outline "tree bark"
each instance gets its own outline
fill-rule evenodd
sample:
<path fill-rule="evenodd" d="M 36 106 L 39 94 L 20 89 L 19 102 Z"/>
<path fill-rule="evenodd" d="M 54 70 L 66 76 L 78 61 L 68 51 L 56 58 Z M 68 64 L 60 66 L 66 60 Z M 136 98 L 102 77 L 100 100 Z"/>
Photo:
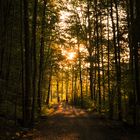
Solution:
<path fill-rule="evenodd" d="M 35 110 L 35 103 L 36 97 L 37 85 L 36 87 L 37 83 L 37 65 L 36 52 L 37 54 L 36 47 L 36 34 L 37 18 L 37 14 L 38 0 L 34 0 L 33 16 L 32 21 L 32 41 L 31 39 L 32 43 L 31 41 L 32 53 L 33 62 L 32 67 L 33 65 L 32 72 L 33 70 L 32 82 L 33 96 L 32 107 L 31 120 L 32 124 L 34 124 Z"/>
<path fill-rule="evenodd" d="M 25 101 L 24 99 L 25 103 L 25 115 L 23 120 L 24 122 L 24 126 L 28 127 L 30 125 L 31 117 L 31 54 L 30 56 L 31 52 L 30 43 L 29 38 L 30 40 L 29 35 L 29 20 L 28 5 L 28 1 L 26 0 L 22 1 L 24 2 L 24 39 L 25 55 L 25 97 L 24 95 Z"/>
<path fill-rule="evenodd" d="M 46 11 L 46 7 L 47 1 L 45 0 L 43 2 L 43 10 L 42 17 L 41 21 L 42 19 L 41 24 L 41 33 L 40 37 L 41 35 L 40 48 L 40 56 L 39 69 L 39 73 L 38 88 L 38 95 L 37 99 L 38 103 L 38 112 L 40 116 L 41 114 L 41 108 L 42 104 L 41 106 L 42 102 L 41 104 L 42 100 L 42 93 L 41 89 L 42 91 L 41 87 L 42 83 L 43 73 L 44 59 L 44 43 L 45 29 L 45 21 Z"/>

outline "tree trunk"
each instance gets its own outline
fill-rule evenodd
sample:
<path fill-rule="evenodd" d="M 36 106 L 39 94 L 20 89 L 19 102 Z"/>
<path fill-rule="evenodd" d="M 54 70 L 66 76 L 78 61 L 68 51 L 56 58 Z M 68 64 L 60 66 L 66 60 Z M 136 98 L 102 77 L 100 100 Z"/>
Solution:
<path fill-rule="evenodd" d="M 113 111 L 114 106 L 113 97 L 112 93 L 110 89 L 110 44 L 109 33 L 110 35 L 109 26 L 109 17 L 110 13 L 109 12 L 109 8 L 107 8 L 107 13 L 108 13 L 107 17 L 107 21 L 108 33 L 107 32 L 108 36 L 107 34 L 108 38 L 107 43 L 107 48 L 108 62 L 108 70 L 107 68 L 108 74 L 107 72 L 108 80 L 107 84 L 108 82 L 108 93 L 109 107 L 109 118 L 112 119 L 113 118 L 113 114 L 114 110 Z M 109 4 L 108 0 L 107 2 L 107 6 Z"/>
<path fill-rule="evenodd" d="M 41 42 L 40 47 L 40 56 L 39 69 L 39 73 L 38 88 L 38 95 L 37 99 L 38 103 L 38 112 L 40 116 L 41 114 L 41 109 L 42 95 L 42 91 L 41 87 L 42 83 L 43 73 L 44 57 L 44 43 L 45 29 L 45 23 L 46 9 L 46 3 L 47 5 L 46 0 L 42 1 L 44 2 L 43 5 L 43 10 L 41 22 L 41 36 L 40 34 L 41 38 L 40 44 Z"/>
<path fill-rule="evenodd" d="M 37 85 L 36 87 L 37 81 L 37 67 L 36 52 L 37 54 L 36 49 L 36 32 L 37 16 L 37 12 L 38 0 L 34 0 L 33 16 L 32 23 L 32 38 L 31 42 L 32 40 L 31 44 L 32 50 L 33 66 L 32 70 L 33 72 L 32 84 L 33 94 L 32 109 L 31 118 L 32 124 L 34 124 L 35 108 L 35 103 L 36 97 Z"/>
<path fill-rule="evenodd" d="M 46 104 L 49 105 L 50 98 L 51 92 L 51 87 L 52 75 L 52 66 L 51 68 L 49 78 L 49 79 L 48 83 L 49 81 L 48 86 L 48 94 L 47 95 Z"/>
<path fill-rule="evenodd" d="M 117 72 L 117 80 L 118 88 L 117 86 L 118 90 L 118 116 L 119 120 L 122 120 L 122 112 L 123 114 L 122 109 L 122 101 L 121 86 L 121 69 L 120 54 L 120 37 L 119 33 L 120 35 L 119 30 L 119 17 L 118 13 L 119 15 L 118 10 L 118 5 L 116 0 L 114 0 L 115 2 L 116 17 L 116 26 L 117 32 L 116 36 L 117 46 L 117 58 L 118 56 L 117 61 L 118 59 L 117 66 L 118 64 L 117 69 L 118 67 Z"/>
<path fill-rule="evenodd" d="M 28 127 L 30 125 L 31 117 L 31 70 L 30 72 L 31 68 L 31 54 L 30 56 L 31 52 L 30 46 L 29 35 L 29 22 L 28 7 L 28 1 L 26 0 L 22 1 L 24 2 L 24 38 L 25 54 L 25 101 L 24 99 L 25 105 L 25 115 L 23 120 L 24 122 L 24 126 Z"/>
<path fill-rule="evenodd" d="M 110 14 L 111 18 L 113 31 L 113 43 L 114 47 L 115 61 L 115 70 L 116 74 L 115 75 L 116 79 L 116 83 L 115 88 L 117 89 L 118 101 L 118 116 L 119 120 L 122 120 L 122 116 L 121 101 L 121 91 L 120 87 L 121 77 L 120 60 L 120 52 L 119 47 L 121 47 L 117 45 L 119 45 L 119 41 L 117 37 L 118 37 L 117 35 L 118 35 L 118 14 L 117 7 L 115 7 L 116 9 L 117 27 L 117 34 L 116 36 L 116 29 L 114 19 L 113 13 L 114 15 L 113 8 L 113 1 L 111 0 L 111 16 Z"/>

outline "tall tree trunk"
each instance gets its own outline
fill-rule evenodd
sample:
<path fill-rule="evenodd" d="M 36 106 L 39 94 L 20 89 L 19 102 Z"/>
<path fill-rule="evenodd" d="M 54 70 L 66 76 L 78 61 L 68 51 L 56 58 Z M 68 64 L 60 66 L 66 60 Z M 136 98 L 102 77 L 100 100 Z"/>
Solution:
<path fill-rule="evenodd" d="M 117 81 L 118 87 L 117 85 L 118 92 L 117 90 L 118 94 L 118 116 L 119 120 L 122 120 L 122 101 L 121 86 L 121 69 L 120 54 L 120 40 L 119 25 L 119 17 L 118 8 L 118 4 L 116 0 L 114 0 L 115 4 L 116 16 L 116 27 L 117 31 L 116 35 L 117 47 L 117 58 L 118 56 L 117 60 L 118 58 L 117 66 L 118 64 L 117 69 L 118 67 L 117 72 Z"/>
<path fill-rule="evenodd" d="M 138 0 L 136 0 L 135 5 L 136 10 L 136 14 L 135 25 L 136 23 L 135 27 L 135 31 L 134 29 L 135 33 L 135 40 L 136 38 L 134 51 L 135 67 L 135 73 L 136 87 L 137 101 L 137 105 L 140 106 L 140 71 L 139 73 L 140 69 L 140 1 Z"/>
<path fill-rule="evenodd" d="M 57 88 L 56 86 L 57 92 L 56 90 L 57 96 L 57 103 L 61 102 L 60 101 L 59 90 L 59 79 L 57 79 L 56 84 Z"/>
<path fill-rule="evenodd" d="M 69 101 L 68 97 L 69 89 L 68 91 L 69 87 L 69 79 L 68 78 L 69 76 L 66 72 L 66 103 L 68 103 L 68 99 Z"/>
<path fill-rule="evenodd" d="M 2 72 L 3 68 L 4 60 L 4 56 L 6 48 L 5 45 L 6 47 L 7 39 L 6 41 L 7 35 L 8 19 L 9 17 L 12 4 L 12 1 L 6 0 L 4 1 L 0 1 L 0 15 L 1 19 L 0 26 L 0 78 L 4 76 Z"/>
<path fill-rule="evenodd" d="M 72 97 L 71 101 L 72 99 L 72 104 L 74 104 L 74 66 L 72 66 L 72 72 L 71 85 L 71 89 L 72 93 L 71 91 L 71 99 Z"/>
<path fill-rule="evenodd" d="M 52 65 L 51 68 L 49 78 L 49 79 L 48 83 L 49 81 L 48 86 L 48 92 L 46 102 L 47 105 L 49 105 L 50 98 L 51 92 L 51 87 L 52 75 Z"/>
<path fill-rule="evenodd" d="M 30 72 L 31 68 L 31 54 L 30 56 L 31 52 L 30 46 L 29 35 L 29 21 L 28 6 L 28 0 L 24 0 L 23 3 L 24 1 L 24 38 L 25 54 L 25 101 L 24 99 L 25 103 L 25 111 L 24 122 L 24 126 L 28 126 L 27 127 L 30 125 L 31 117 L 31 70 Z"/>
<path fill-rule="evenodd" d="M 139 64 L 139 46 L 140 38 L 139 33 L 140 27 L 139 29 L 140 21 L 140 9 L 139 11 L 140 2 L 137 0 L 134 1 L 130 0 L 129 1 L 129 6 L 130 18 L 129 22 L 132 24 L 129 24 L 130 32 L 129 31 L 130 35 L 129 33 L 130 39 L 130 48 L 131 52 L 130 52 L 131 54 L 130 55 L 132 59 L 131 58 L 132 66 L 131 64 L 132 71 L 131 71 L 133 76 L 131 77 L 133 78 L 135 82 L 134 81 L 134 86 L 132 87 L 134 87 L 132 96 L 129 97 L 133 99 L 131 100 L 132 99 L 128 99 L 135 103 L 133 103 L 133 121 L 135 126 L 138 120 L 138 118 L 136 117 L 140 116 L 140 110 L 138 109 L 140 105 L 140 91 L 139 82 L 140 84 Z"/>
<path fill-rule="evenodd" d="M 77 76 L 78 78 L 77 73 L 75 70 L 74 77 L 74 105 L 76 105 L 77 101 L 76 103 L 77 99 Z"/>
<path fill-rule="evenodd" d="M 83 107 L 83 87 L 82 74 L 81 61 L 81 55 L 79 46 L 79 42 L 78 44 L 78 48 L 79 58 L 79 71 L 80 85 L 80 89 L 81 103 L 81 107 Z"/>
<path fill-rule="evenodd" d="M 133 13 L 134 9 L 133 10 L 134 6 L 133 2 L 132 0 L 128 0 L 129 7 L 128 10 L 129 14 L 128 12 L 128 18 L 129 16 L 128 20 L 129 34 L 129 38 L 130 54 L 130 65 L 131 77 L 133 85 L 132 86 L 133 90 L 129 95 L 129 112 L 133 119 L 133 124 L 136 125 L 136 93 L 135 84 L 136 86 L 135 82 L 134 67 L 134 24 L 133 19 L 134 19 L 133 15 L 134 17 Z M 133 111 L 133 115 L 132 113 Z"/>
<path fill-rule="evenodd" d="M 93 74 L 94 69 L 93 68 L 93 58 L 92 60 L 93 56 L 93 48 L 91 47 L 93 47 L 91 43 L 91 32 L 92 28 L 91 30 L 91 24 L 90 11 L 91 1 L 89 0 L 87 0 L 87 15 L 88 25 L 87 29 L 88 27 L 87 32 L 87 38 L 86 36 L 87 40 L 87 47 L 89 54 L 90 61 L 89 59 L 90 63 L 89 61 L 90 65 L 89 73 L 90 79 L 89 77 L 90 83 L 90 94 L 91 100 L 95 99 L 94 94 L 94 90 L 93 89 L 94 85 Z"/>
<path fill-rule="evenodd" d="M 37 54 L 36 47 L 36 32 L 37 16 L 37 12 L 38 0 L 34 0 L 33 16 L 32 23 L 32 38 L 31 42 L 32 40 L 31 44 L 32 50 L 33 66 L 32 70 L 33 72 L 32 84 L 33 94 L 32 109 L 31 118 L 32 124 L 34 124 L 35 108 L 35 101 L 36 97 L 37 85 L 36 87 L 37 81 L 37 67 L 36 52 Z"/>
<path fill-rule="evenodd" d="M 95 8 L 95 12 L 96 10 L 95 14 L 95 18 L 96 22 L 95 20 L 96 30 L 95 28 L 96 36 L 96 41 L 97 55 L 97 61 L 98 65 L 97 63 L 98 67 L 98 95 L 99 99 L 98 97 L 99 101 L 98 99 L 99 102 L 98 105 L 98 109 L 100 113 L 101 111 L 101 84 L 100 69 L 100 51 L 99 40 L 100 42 L 99 37 L 99 28 L 98 24 L 99 24 L 98 12 L 97 9 L 98 11 L 97 6 L 97 0 L 94 0 Z"/>
<path fill-rule="evenodd" d="M 122 120 L 122 116 L 121 101 L 121 91 L 120 87 L 121 77 L 120 73 L 121 75 L 120 66 L 120 52 L 119 47 L 121 46 L 118 46 L 119 44 L 116 33 L 116 28 L 114 20 L 114 18 L 113 13 L 114 15 L 113 6 L 113 1 L 111 0 L 111 16 L 110 14 L 111 18 L 113 31 L 113 43 L 114 47 L 115 61 L 115 70 L 116 74 L 115 75 L 116 79 L 116 83 L 115 88 L 117 89 L 118 103 L 118 116 L 119 120 Z M 117 33 L 118 31 L 118 20 L 117 18 Z M 116 12 L 116 19 L 117 17 L 118 19 L 118 14 Z M 115 11 L 117 12 L 118 12 L 119 11 Z M 116 6 L 115 8 L 117 8 Z"/>
<path fill-rule="evenodd" d="M 40 34 L 41 38 L 41 40 L 40 44 L 41 42 L 40 47 L 40 56 L 39 69 L 39 73 L 38 88 L 38 98 L 37 96 L 38 104 L 38 112 L 40 116 L 41 114 L 41 104 L 42 100 L 41 102 L 42 98 L 42 91 L 41 87 L 42 83 L 43 73 L 44 57 L 44 43 L 45 29 L 45 21 L 46 11 L 46 7 L 47 1 L 46 0 L 42 1 L 44 2 L 43 5 L 43 10 L 42 17 L 41 21 L 42 19 L 41 24 L 41 36 Z"/>
<path fill-rule="evenodd" d="M 101 36 L 100 34 L 101 38 L 100 36 L 101 51 L 101 56 L 102 70 L 102 93 L 103 97 L 102 104 L 103 108 L 106 109 L 105 104 L 106 99 L 105 96 L 106 96 L 105 93 L 105 77 L 104 64 L 104 52 L 103 39 L 103 31 L 102 26 L 100 28 L 100 32 Z M 100 24 L 101 26 L 102 24 L 102 15 L 100 15 Z"/>
<path fill-rule="evenodd" d="M 24 117 L 25 119 L 25 67 L 24 56 L 25 58 L 24 52 L 23 37 L 23 1 L 20 1 L 20 26 L 21 24 L 20 30 L 21 28 L 20 33 L 20 38 L 21 52 L 21 72 L 22 76 L 20 77 L 22 77 L 21 79 L 21 83 L 22 87 L 21 85 L 22 92 L 21 90 L 22 94 L 22 120 L 24 124 L 25 120 Z"/>
<path fill-rule="evenodd" d="M 108 8 L 107 9 L 107 14 L 108 12 L 107 19 L 107 29 L 108 27 L 107 32 L 108 32 L 107 35 L 108 40 L 107 41 L 107 48 L 108 62 L 108 68 L 107 66 L 108 70 L 107 68 L 108 73 L 107 71 L 108 80 L 107 82 L 108 84 L 108 92 L 109 106 L 109 118 L 112 119 L 113 118 L 113 114 L 114 110 L 113 111 L 114 106 L 113 97 L 112 93 L 110 89 L 110 41 L 109 37 L 110 33 L 109 28 L 109 14 L 110 16 L 109 7 L 109 1 L 107 1 Z"/>

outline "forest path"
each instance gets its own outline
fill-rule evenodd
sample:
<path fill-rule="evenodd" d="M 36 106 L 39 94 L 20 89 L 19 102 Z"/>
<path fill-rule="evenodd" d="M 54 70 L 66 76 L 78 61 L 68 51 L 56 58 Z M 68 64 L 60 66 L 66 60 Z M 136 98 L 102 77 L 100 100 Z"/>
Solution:
<path fill-rule="evenodd" d="M 132 129 L 133 128 L 125 128 L 118 122 L 105 119 L 102 118 L 98 115 L 94 113 L 92 114 L 87 113 L 85 110 L 79 109 L 62 103 L 58 105 L 54 105 L 52 113 L 50 113 L 48 117 L 46 117 L 42 118 L 40 123 L 38 125 L 33 131 L 28 134 L 26 134 L 24 138 L 21 138 L 21 140 L 140 140 L 140 134 Z"/>

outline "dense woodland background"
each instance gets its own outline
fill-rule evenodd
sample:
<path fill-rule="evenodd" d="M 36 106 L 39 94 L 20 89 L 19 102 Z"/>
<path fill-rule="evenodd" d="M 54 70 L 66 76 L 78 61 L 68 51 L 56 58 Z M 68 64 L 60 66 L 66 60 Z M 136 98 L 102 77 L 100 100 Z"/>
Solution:
<path fill-rule="evenodd" d="M 19 123 L 25 127 L 33 126 L 36 119 L 42 115 L 44 108 L 52 106 L 51 104 L 63 101 L 92 111 L 96 111 L 107 116 L 111 119 L 119 119 L 120 121 L 124 121 L 130 124 L 137 125 L 140 121 L 140 34 L 140 0 L 53 0 L 1 0 L 0 3 L 0 118 L 5 118 L 6 125 L 11 120 L 13 121 L 13 125 L 18 125 Z"/>

